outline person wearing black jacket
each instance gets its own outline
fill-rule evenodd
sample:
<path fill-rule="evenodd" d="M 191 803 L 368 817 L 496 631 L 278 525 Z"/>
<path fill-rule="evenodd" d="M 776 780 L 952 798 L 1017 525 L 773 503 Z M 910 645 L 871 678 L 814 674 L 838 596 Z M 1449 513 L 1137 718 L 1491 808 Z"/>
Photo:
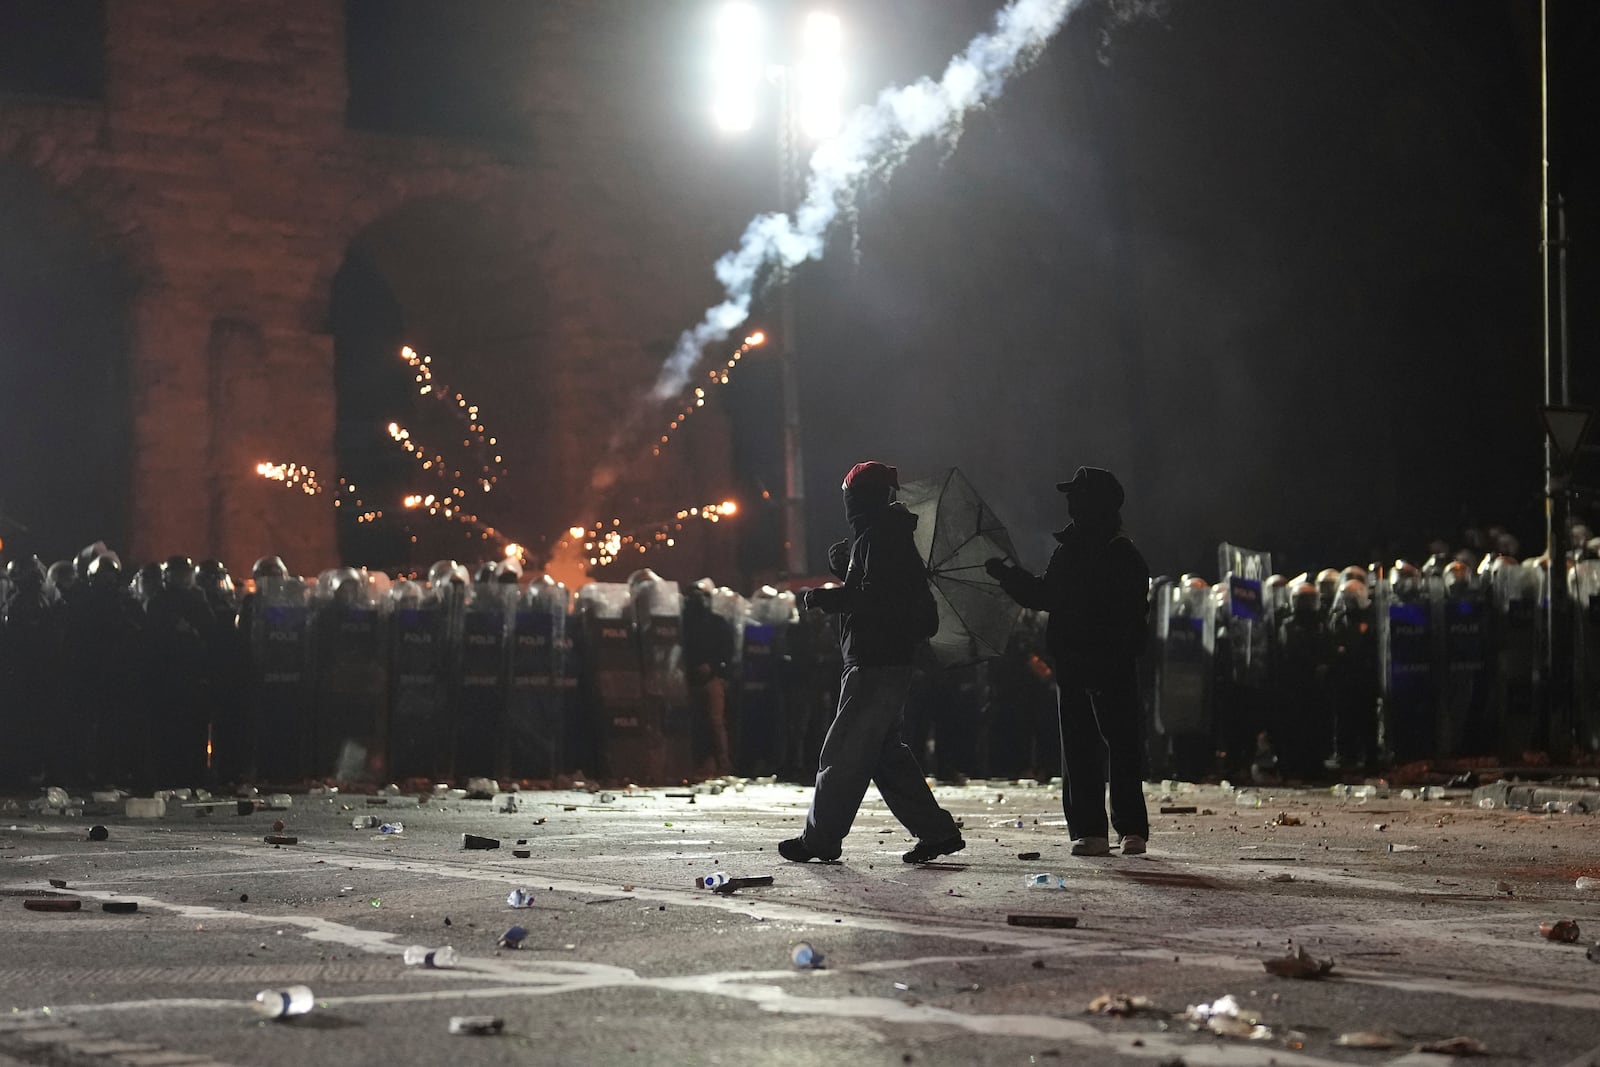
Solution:
<path fill-rule="evenodd" d="M 903 715 L 916 648 L 938 628 L 925 568 L 912 539 L 917 517 L 893 498 L 899 483 L 895 467 L 869 461 L 852 467 L 843 484 L 845 507 L 853 538 L 830 547 L 830 567 L 843 586 L 807 591 L 804 606 L 838 616 L 843 669 L 838 710 L 822 747 L 814 796 L 802 835 L 779 843 L 779 854 L 794 862 L 837 859 L 869 783 L 874 781 L 892 813 L 919 841 L 901 857 L 908 863 L 922 863 L 966 847 L 953 817 L 937 803 L 912 752 L 902 738 Z"/>
<path fill-rule="evenodd" d="M 1112 826 L 1119 832 L 1124 856 L 1144 853 L 1149 831 L 1142 785 L 1141 711 L 1135 661 L 1144 644 L 1149 576 L 1145 561 L 1120 526 L 1124 490 L 1109 470 L 1080 466 L 1071 480 L 1056 485 L 1066 495 L 1072 523 L 1054 535 L 1058 544 L 1042 577 L 997 557 L 986 562 L 986 569 L 1012 598 L 1025 607 L 1049 612 L 1045 643 L 1055 661 L 1064 782 L 1064 807 L 1074 855 L 1103 856 L 1110 852 L 1105 796 L 1109 776 Z"/>

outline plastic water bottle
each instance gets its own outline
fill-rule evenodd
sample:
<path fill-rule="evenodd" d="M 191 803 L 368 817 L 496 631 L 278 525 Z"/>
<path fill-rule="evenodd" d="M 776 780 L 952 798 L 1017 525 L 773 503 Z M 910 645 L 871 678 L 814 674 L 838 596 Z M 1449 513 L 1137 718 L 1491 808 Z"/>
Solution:
<path fill-rule="evenodd" d="M 1065 888 L 1064 880 L 1050 873 L 1037 873 L 1028 877 L 1024 885 L 1030 888 Z"/>
<path fill-rule="evenodd" d="M 314 999 L 312 991 L 306 985 L 295 985 L 280 989 L 269 989 L 260 991 L 254 998 L 254 1010 L 259 1016 L 269 1019 L 277 1019 L 306 1014 L 312 1010 Z"/>
<path fill-rule="evenodd" d="M 390 835 L 403 834 L 404 830 L 404 823 L 396 820 L 395 822 L 383 823 L 378 826 L 380 834 Z"/>
<path fill-rule="evenodd" d="M 285 793 L 270 794 L 265 798 L 264 805 L 269 809 L 286 809 L 292 807 L 293 803 L 292 795 Z"/>
<path fill-rule="evenodd" d="M 1263 801 L 1261 795 L 1252 790 L 1241 790 L 1235 796 L 1235 803 L 1237 807 L 1248 808 L 1262 808 Z"/>
<path fill-rule="evenodd" d="M 703 877 L 700 881 L 702 888 L 713 890 L 727 884 L 730 876 L 725 872 L 717 871 Z"/>
<path fill-rule="evenodd" d="M 380 824 L 380 820 L 378 816 L 374 815 L 362 815 L 355 818 L 352 822 L 352 829 L 368 829 L 377 828 Z"/>
<path fill-rule="evenodd" d="M 512 889 L 506 898 L 508 906 L 515 909 L 524 909 L 533 907 L 534 893 L 530 890 L 521 887 Z"/>
<path fill-rule="evenodd" d="M 823 954 L 815 950 L 809 942 L 799 942 L 791 948 L 791 960 L 794 966 L 799 969 L 815 969 L 821 967 L 824 958 Z"/>
<path fill-rule="evenodd" d="M 406 965 L 440 969 L 446 969 L 454 967 L 458 961 L 458 955 L 452 946 L 443 946 L 432 950 L 420 945 L 413 945 L 405 949 L 403 958 Z"/>

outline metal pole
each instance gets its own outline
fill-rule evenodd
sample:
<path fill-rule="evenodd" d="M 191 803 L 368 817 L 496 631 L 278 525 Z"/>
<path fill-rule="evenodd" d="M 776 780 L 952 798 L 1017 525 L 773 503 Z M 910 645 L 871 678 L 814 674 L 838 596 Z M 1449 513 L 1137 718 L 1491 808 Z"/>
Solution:
<path fill-rule="evenodd" d="M 791 274 L 785 267 L 779 281 L 781 386 L 783 397 L 783 443 L 785 470 L 784 530 L 785 568 L 791 577 L 809 574 L 805 523 L 804 480 L 798 386 L 796 373 L 795 304 Z M 778 142 L 781 208 L 787 214 L 794 212 L 798 184 L 793 96 L 787 69 L 778 74 L 781 101 Z"/>

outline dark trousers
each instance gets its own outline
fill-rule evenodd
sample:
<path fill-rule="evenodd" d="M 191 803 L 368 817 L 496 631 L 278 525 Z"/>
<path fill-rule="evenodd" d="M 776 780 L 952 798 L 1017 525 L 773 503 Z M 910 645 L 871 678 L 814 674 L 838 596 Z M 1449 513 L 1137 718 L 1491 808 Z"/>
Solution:
<path fill-rule="evenodd" d="M 824 741 L 813 799 L 802 837 L 808 849 L 822 858 L 837 858 L 869 784 L 874 782 L 893 815 L 919 840 L 937 842 L 958 836 L 959 830 L 950 814 L 938 805 L 910 748 L 903 741 L 903 713 L 911 678 L 911 667 L 845 667 L 838 711 Z"/>
<path fill-rule="evenodd" d="M 1071 838 L 1109 837 L 1105 805 L 1108 780 L 1110 785 L 1111 825 L 1122 835 L 1148 836 L 1148 818 L 1142 786 L 1142 747 L 1141 710 L 1135 670 L 1131 664 L 1113 678 L 1091 690 L 1064 677 L 1058 695 L 1064 787 L 1063 804 Z"/>

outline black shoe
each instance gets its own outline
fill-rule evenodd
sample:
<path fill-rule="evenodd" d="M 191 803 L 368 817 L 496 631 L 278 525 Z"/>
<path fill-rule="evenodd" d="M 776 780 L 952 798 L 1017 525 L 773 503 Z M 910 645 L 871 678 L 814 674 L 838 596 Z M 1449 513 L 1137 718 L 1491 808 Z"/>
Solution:
<path fill-rule="evenodd" d="M 821 856 L 811 851 L 801 836 L 783 841 L 778 844 L 778 851 L 783 858 L 792 862 L 803 863 L 816 859 L 824 859 Z"/>
<path fill-rule="evenodd" d="M 936 842 L 921 841 L 912 849 L 904 853 L 902 859 L 906 864 L 920 864 L 929 862 L 940 856 L 961 851 L 965 848 L 965 840 L 958 834 L 951 838 Z"/>

